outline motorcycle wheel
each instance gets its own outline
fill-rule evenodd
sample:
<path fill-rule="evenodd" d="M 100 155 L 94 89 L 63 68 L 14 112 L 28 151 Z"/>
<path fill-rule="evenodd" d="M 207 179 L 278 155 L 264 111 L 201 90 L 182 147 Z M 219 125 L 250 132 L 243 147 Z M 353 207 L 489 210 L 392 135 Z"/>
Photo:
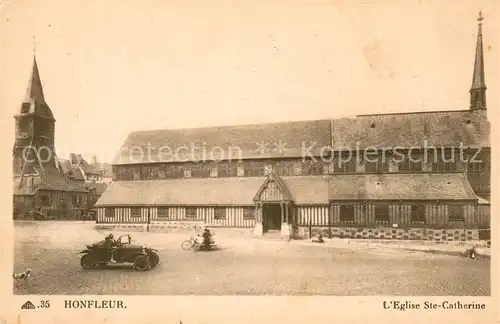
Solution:
<path fill-rule="evenodd" d="M 148 270 L 149 266 L 149 261 L 147 257 L 143 255 L 140 255 L 136 257 L 134 261 L 134 269 L 138 271 L 143 271 Z"/>
<path fill-rule="evenodd" d="M 191 240 L 187 240 L 183 242 L 182 242 L 181 246 L 183 250 L 191 250 L 194 246 L 193 242 Z"/>
<path fill-rule="evenodd" d="M 92 269 L 96 267 L 97 265 L 97 260 L 90 254 L 86 254 L 82 256 L 80 262 L 82 268 L 85 269 Z"/>
<path fill-rule="evenodd" d="M 156 267 L 159 263 L 159 260 L 160 258 L 158 253 L 153 251 L 153 252 L 150 253 L 148 257 L 149 257 L 151 268 L 152 268 Z"/>

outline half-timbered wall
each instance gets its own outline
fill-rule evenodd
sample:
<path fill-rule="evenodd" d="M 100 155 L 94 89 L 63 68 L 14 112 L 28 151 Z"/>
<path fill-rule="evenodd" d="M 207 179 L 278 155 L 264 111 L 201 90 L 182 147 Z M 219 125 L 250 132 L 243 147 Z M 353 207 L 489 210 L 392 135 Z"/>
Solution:
<path fill-rule="evenodd" d="M 329 214 L 329 205 L 319 205 L 317 206 L 297 206 L 296 214 L 297 216 L 297 226 L 328 226 L 329 222 L 328 220 Z"/>
<path fill-rule="evenodd" d="M 476 204 L 430 204 L 414 203 L 392 204 L 365 204 L 347 203 L 345 204 L 333 204 L 331 207 L 331 213 L 332 217 L 330 225 L 341 226 L 349 226 L 356 225 L 360 226 L 369 225 L 380 225 L 385 224 L 389 226 L 396 224 L 399 226 L 431 226 L 457 228 L 470 227 L 476 226 L 478 222 L 476 219 Z M 382 213 L 387 212 L 386 218 L 382 217 L 377 218 L 377 209 Z M 309 224 L 305 223 L 304 225 L 316 225 L 329 226 L 328 222 L 321 224 Z M 347 217 L 342 213 L 347 210 L 352 210 Z M 450 211 L 452 207 L 456 212 L 452 215 Z M 424 218 L 416 217 L 423 214 Z M 343 208 L 348 205 L 350 208 Z"/>
<path fill-rule="evenodd" d="M 480 228 L 490 228 L 491 224 L 490 211 L 490 205 L 488 204 L 481 204 L 477 206 L 476 214 L 476 218 L 477 226 Z"/>
<path fill-rule="evenodd" d="M 281 201 L 283 200 L 283 196 L 276 182 L 272 181 L 270 182 L 269 182 L 267 186 L 262 192 L 260 196 L 260 200 L 263 201 Z"/>
<path fill-rule="evenodd" d="M 334 226 L 338 227 L 383 225 L 391 227 L 396 224 L 400 227 L 421 227 L 462 228 L 489 227 L 490 217 L 489 205 L 459 204 L 428 204 L 424 205 L 412 204 L 345 204 L 295 206 L 296 221 L 298 226 Z M 184 221 L 203 222 L 212 226 L 229 227 L 254 227 L 258 211 L 254 206 L 188 207 L 166 206 L 162 207 L 104 207 L 98 208 L 97 223 L 138 223 L 178 221 Z M 386 217 L 377 218 L 377 212 L 387 211 Z M 454 209 L 453 218 L 450 209 Z"/>
<path fill-rule="evenodd" d="M 102 207 L 98 208 L 97 219 L 97 223 L 141 223 L 146 224 L 149 222 L 174 222 L 178 221 L 187 222 L 203 222 L 210 226 L 231 227 L 253 227 L 255 224 L 255 207 L 251 206 L 227 207 L 229 206 L 211 207 L 193 207 L 162 206 L 158 207 Z"/>

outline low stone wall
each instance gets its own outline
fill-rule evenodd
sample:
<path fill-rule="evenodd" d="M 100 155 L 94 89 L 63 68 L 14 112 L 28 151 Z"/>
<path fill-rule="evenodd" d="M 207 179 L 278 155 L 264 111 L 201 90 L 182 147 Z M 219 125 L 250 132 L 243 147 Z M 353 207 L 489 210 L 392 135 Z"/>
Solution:
<path fill-rule="evenodd" d="M 142 232 L 147 231 L 147 224 L 96 224 L 94 227 L 95 229 L 105 231 L 114 231 L 112 230 L 135 232 Z"/>
<path fill-rule="evenodd" d="M 149 226 L 149 232 L 172 233 L 191 233 L 198 229 L 199 230 L 205 226 L 204 222 L 187 222 L 175 221 L 163 222 L 157 221 L 159 222 L 152 222 Z"/>
<path fill-rule="evenodd" d="M 228 228 L 216 226 L 212 226 L 203 222 L 151 222 L 151 224 L 125 224 L 96 224 L 94 229 L 103 230 L 115 230 L 143 232 L 148 231 L 154 233 L 192 233 L 197 230 L 201 230 L 206 226 L 212 230 L 217 235 L 223 237 L 234 237 L 238 238 L 243 237 L 253 237 L 254 228 Z"/>
<path fill-rule="evenodd" d="M 326 227 L 298 227 L 298 238 L 308 238 L 311 236 L 317 236 L 318 232 L 323 232 L 323 236 L 327 237 L 330 230 L 333 237 L 360 239 L 374 239 L 381 240 L 385 239 L 406 240 L 425 240 L 437 242 L 454 241 L 479 241 L 479 229 L 443 229 L 421 228 L 393 228 L 389 227 L 369 228 L 343 228 L 334 227 L 330 228 Z"/>
<path fill-rule="evenodd" d="M 254 228 L 228 228 L 216 227 L 212 228 L 208 227 L 214 231 L 215 235 L 219 237 L 230 238 L 253 238 L 254 236 Z"/>

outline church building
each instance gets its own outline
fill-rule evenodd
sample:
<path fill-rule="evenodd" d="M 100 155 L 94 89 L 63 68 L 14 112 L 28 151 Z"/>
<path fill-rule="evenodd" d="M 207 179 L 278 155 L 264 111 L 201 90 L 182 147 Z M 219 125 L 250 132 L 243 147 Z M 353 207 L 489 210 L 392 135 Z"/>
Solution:
<path fill-rule="evenodd" d="M 451 111 L 444 110 L 404 113 L 375 114 L 329 120 L 300 121 L 252 125 L 138 131 L 130 133 L 113 165 L 113 180 L 96 204 L 98 211 L 97 226 L 138 228 L 153 231 L 172 231 L 200 226 L 243 232 L 256 237 L 306 238 L 320 231 L 334 237 L 397 239 L 423 239 L 440 241 L 485 239 L 490 227 L 490 124 L 487 117 L 486 92 L 482 37 L 482 18 L 480 16 L 469 108 Z"/>

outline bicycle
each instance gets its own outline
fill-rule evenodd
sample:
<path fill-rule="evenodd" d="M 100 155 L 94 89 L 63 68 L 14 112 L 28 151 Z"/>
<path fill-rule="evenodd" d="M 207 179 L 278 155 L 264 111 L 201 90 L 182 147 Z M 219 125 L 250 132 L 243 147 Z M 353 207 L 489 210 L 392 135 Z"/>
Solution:
<path fill-rule="evenodd" d="M 181 245 L 182 249 L 187 251 L 190 250 L 199 248 L 201 244 L 200 243 L 196 237 L 193 236 L 188 240 L 183 241 Z"/>

